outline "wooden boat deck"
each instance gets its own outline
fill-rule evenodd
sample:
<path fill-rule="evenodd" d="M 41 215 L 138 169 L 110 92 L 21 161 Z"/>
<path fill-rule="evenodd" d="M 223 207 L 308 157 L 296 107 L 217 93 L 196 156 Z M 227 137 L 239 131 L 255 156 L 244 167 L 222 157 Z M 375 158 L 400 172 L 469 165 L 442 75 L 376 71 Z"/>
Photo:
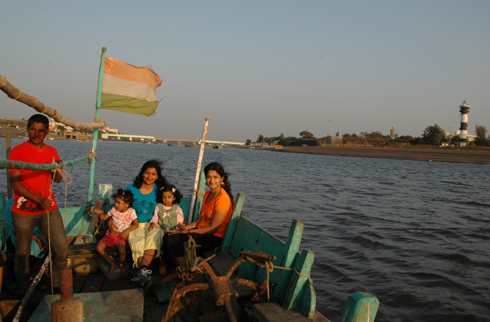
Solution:
<path fill-rule="evenodd" d="M 105 302 L 99 302 L 100 307 L 96 308 L 103 314 L 104 310 L 117 311 L 124 307 L 125 312 L 141 312 L 127 321 L 161 322 L 165 314 L 168 303 L 160 303 L 155 291 L 159 290 L 160 294 L 171 294 L 178 282 L 165 283 L 161 282 L 162 277 L 157 272 L 152 274 L 152 282 L 149 288 L 144 288 L 139 282 L 132 282 L 128 276 L 117 279 L 107 279 L 99 269 L 97 272 L 84 275 L 73 274 L 73 292 L 75 298 L 80 297 L 84 299 L 84 311 L 89 318 L 91 310 L 85 309 L 87 301 L 96 299 L 106 298 Z M 32 295 L 20 321 L 50 321 L 50 314 L 45 312 L 51 308 L 47 304 L 59 299 L 59 294 L 51 295 L 50 279 L 44 275 Z M 13 321 L 19 303 L 19 299 L 4 289 L 0 297 L 0 308 L 3 322 Z M 112 321 L 107 314 L 103 318 L 107 322 Z M 113 321 L 125 321 L 118 318 Z M 109 301 L 106 299 L 113 293 Z M 178 317 L 173 321 L 180 321 Z M 156 272 L 159 266 L 155 266 Z M 47 315 L 49 319 L 45 319 Z"/>
<path fill-rule="evenodd" d="M 274 259 L 270 263 L 275 269 L 268 274 L 266 267 L 259 267 L 249 260 L 242 264 L 237 272 L 238 277 L 261 284 L 266 279 L 277 286 L 269 293 L 280 305 L 252 303 L 249 299 L 255 292 L 250 292 L 238 301 L 246 307 L 235 316 L 246 316 L 245 312 L 261 321 L 269 321 L 280 312 L 283 317 L 278 319 L 282 322 L 287 321 L 329 321 L 315 309 L 316 297 L 309 274 L 313 260 L 313 253 L 307 250 L 299 251 L 303 227 L 302 222 L 296 220 L 292 223 L 287 241 L 282 241 L 239 214 L 245 197 L 239 194 L 219 256 L 209 262 L 217 276 L 223 276 L 235 259 L 239 257 L 242 251 L 274 254 Z M 79 294 L 84 297 L 107 298 L 110 292 L 132 292 L 136 290 L 145 296 L 134 296 L 128 304 L 120 302 L 125 302 L 124 296 L 118 301 L 100 303 L 107 311 L 116 312 L 121 305 L 134 306 L 134 311 L 142 307 L 142 312 L 134 315 L 132 321 L 162 321 L 167 309 L 168 303 L 178 282 L 163 283 L 158 273 L 158 260 L 152 261 L 152 283 L 144 287 L 140 283 L 131 281 L 129 277 L 114 279 L 118 269 L 109 277 L 101 273 L 107 271 L 107 263 L 98 256 L 95 251 L 96 239 L 82 233 L 82 227 L 92 227 L 90 218 L 85 217 L 82 207 L 72 209 L 73 215 L 67 225 L 70 238 L 69 266 L 73 268 L 73 290 L 75 298 Z M 43 321 L 28 318 L 48 314 L 35 313 L 34 309 L 42 302 L 44 297 L 50 294 L 50 287 L 48 278 L 43 278 L 32 296 L 21 321 Z M 174 316 L 170 321 L 182 321 L 181 317 L 193 312 L 187 308 Z M 3 313 L 4 321 L 11 321 L 16 309 L 10 314 Z M 14 300 L 7 292 L 0 295 L 0 300 Z M 106 321 L 121 321 L 120 317 L 111 319 L 104 315 Z M 5 306 L 12 308 L 13 302 L 4 302 Z M 131 262 L 131 255 L 127 253 L 127 261 Z M 193 305 L 200 301 L 194 300 L 189 304 Z M 209 321 L 216 321 L 216 317 L 212 318 L 208 317 Z M 217 310 L 223 314 L 228 315 L 224 310 Z M 237 304 L 236 311 L 241 310 Z M 91 239 L 92 243 L 84 244 Z M 199 313 L 201 319 L 203 314 Z"/>

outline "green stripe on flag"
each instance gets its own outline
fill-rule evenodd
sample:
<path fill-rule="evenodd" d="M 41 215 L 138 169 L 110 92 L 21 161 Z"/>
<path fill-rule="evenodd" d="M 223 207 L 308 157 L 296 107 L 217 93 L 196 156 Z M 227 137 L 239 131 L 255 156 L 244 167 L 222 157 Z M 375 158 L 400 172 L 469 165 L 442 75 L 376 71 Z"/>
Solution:
<path fill-rule="evenodd" d="M 124 113 L 128 113 L 138 115 L 150 116 L 155 114 L 155 111 L 158 106 L 159 101 L 150 102 L 146 100 L 141 100 L 125 96 L 112 94 L 102 93 L 101 98 L 101 104 L 100 108 L 105 109 L 117 110 Z"/>

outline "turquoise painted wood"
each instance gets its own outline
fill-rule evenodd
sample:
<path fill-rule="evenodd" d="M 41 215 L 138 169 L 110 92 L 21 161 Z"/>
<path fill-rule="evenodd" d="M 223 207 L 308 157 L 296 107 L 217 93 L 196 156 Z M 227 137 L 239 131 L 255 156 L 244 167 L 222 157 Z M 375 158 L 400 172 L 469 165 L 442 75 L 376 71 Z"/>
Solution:
<path fill-rule="evenodd" d="M 79 236 L 83 236 L 87 235 L 90 224 L 90 215 L 85 210 L 85 206 L 81 206 L 77 207 L 73 207 L 59 208 L 61 214 L 65 225 L 65 232 L 68 237 Z"/>
<path fill-rule="evenodd" d="M 235 233 L 229 246 L 228 250 L 234 257 L 238 257 L 240 251 L 262 251 L 276 256 L 278 258 L 272 263 L 276 266 L 280 266 L 288 268 L 295 268 L 303 277 L 292 271 L 275 268 L 269 277 L 269 283 L 277 283 L 276 290 L 274 294 L 278 303 L 287 309 L 294 309 L 299 311 L 306 316 L 311 316 L 315 315 L 316 296 L 309 276 L 314 257 L 313 253 L 305 249 L 300 255 L 298 251 L 303 229 L 303 223 L 297 220 L 293 221 L 289 234 L 287 242 L 282 241 L 245 217 L 240 217 L 236 225 Z M 267 278 L 265 268 L 259 268 L 254 263 L 246 262 L 240 266 L 238 274 L 239 277 L 253 280 L 260 284 Z M 308 302 L 299 304 L 303 299 Z"/>
<path fill-rule="evenodd" d="M 114 204 L 114 200 L 113 200 L 112 196 L 114 192 L 114 189 L 112 184 L 99 184 L 98 189 L 98 197 L 107 199 L 109 204 Z"/>
<path fill-rule="evenodd" d="M 193 222 L 197 220 L 200 214 L 202 206 L 206 183 L 205 176 L 203 171 L 201 171 L 198 184 L 197 196 L 196 197 L 193 216 Z M 187 215 L 189 213 L 185 214 L 185 218 L 188 218 Z M 189 208 L 190 206 L 190 197 L 189 199 Z"/>
<path fill-rule="evenodd" d="M 245 195 L 241 194 L 237 194 L 234 207 L 232 217 L 231 215 L 230 221 L 227 228 L 225 236 L 222 243 L 221 249 L 226 251 L 229 249 L 233 236 L 235 232 L 238 221 L 240 217 L 241 212 L 245 198 Z"/>
<path fill-rule="evenodd" d="M 313 317 L 316 313 L 316 306 L 317 300 L 316 293 L 313 286 L 313 282 L 310 278 L 307 283 L 306 282 L 303 288 L 301 299 L 297 303 L 297 311 L 301 312 L 304 316 Z"/>
<path fill-rule="evenodd" d="M 95 119 L 99 120 L 100 116 L 101 98 L 102 93 L 103 73 L 104 69 L 106 53 L 106 48 L 103 46 L 102 51 L 101 59 L 99 67 L 99 80 L 98 84 L 96 104 L 95 115 Z M 87 205 L 92 205 L 93 199 L 93 193 L 95 174 L 96 157 L 92 156 L 89 163 L 90 163 L 89 182 L 88 188 Z M 95 128 L 93 133 L 92 142 L 92 147 L 91 151 L 97 151 L 98 135 L 98 128 Z"/>
<path fill-rule="evenodd" d="M 236 230 L 229 248 L 229 252 L 236 258 L 240 256 L 240 251 L 262 251 L 276 256 L 278 258 L 272 263 L 276 266 L 280 266 L 282 262 L 282 256 L 285 243 L 276 237 L 260 227 L 245 217 L 241 216 L 237 224 Z M 238 276 L 244 278 L 254 280 L 260 283 L 266 279 L 266 273 L 265 268 L 259 268 L 254 264 L 247 262 L 240 266 Z M 275 282 L 278 274 L 278 270 L 274 270 L 270 275 L 270 282 Z"/>
<path fill-rule="evenodd" d="M 350 294 L 345 303 L 342 313 L 340 321 L 343 322 L 373 322 L 375 319 L 379 305 L 379 300 L 374 296 L 369 293 L 365 292 L 356 292 L 351 294 Z"/>
<path fill-rule="evenodd" d="M 11 161 L 4 159 L 0 159 L 0 168 L 5 169 L 18 169 L 41 170 L 51 170 L 57 168 L 58 166 L 63 167 L 67 166 L 71 166 L 83 161 L 89 159 L 89 156 L 84 156 L 75 159 L 63 162 L 63 165 L 57 165 L 52 163 L 48 164 L 42 164 L 30 163 L 19 161 Z"/>
<path fill-rule="evenodd" d="M 280 266 L 283 267 L 289 268 L 293 267 L 295 259 L 298 253 L 301 241 L 304 228 L 303 222 L 297 220 L 293 220 L 293 221 L 288 234 L 288 240 L 286 241 L 283 253 L 283 258 L 282 262 Z M 279 303 L 283 303 L 285 298 L 289 283 L 293 275 L 293 271 L 289 270 L 280 270 L 278 273 L 277 285 L 274 294 Z"/>
<path fill-rule="evenodd" d="M 295 272 L 292 276 L 284 303 L 283 302 L 283 307 L 289 310 L 298 309 L 298 305 L 302 298 L 316 299 L 316 295 L 303 296 L 304 291 L 308 292 L 312 291 L 308 284 L 311 284 L 310 274 L 314 259 L 314 253 L 305 249 L 304 249 L 298 257 L 295 262 L 294 268 L 299 274 Z M 304 315 L 309 317 L 314 315 L 316 305 L 315 301 L 302 307 L 307 310 L 301 313 Z"/>

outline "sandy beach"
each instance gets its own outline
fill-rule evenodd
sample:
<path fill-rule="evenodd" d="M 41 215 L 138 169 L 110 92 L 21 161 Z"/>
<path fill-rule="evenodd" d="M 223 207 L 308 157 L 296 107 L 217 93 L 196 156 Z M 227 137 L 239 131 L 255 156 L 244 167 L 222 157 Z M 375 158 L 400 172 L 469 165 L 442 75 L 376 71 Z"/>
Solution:
<path fill-rule="evenodd" d="M 375 158 L 396 159 L 413 160 L 435 162 L 448 162 L 463 163 L 486 164 L 490 164 L 490 148 L 463 147 L 453 148 L 420 148 L 416 147 L 404 148 L 387 148 L 365 147 L 325 147 L 317 146 L 313 147 L 307 146 L 299 147 L 287 147 L 273 151 L 282 152 L 314 154 L 354 157 L 364 157 Z"/>

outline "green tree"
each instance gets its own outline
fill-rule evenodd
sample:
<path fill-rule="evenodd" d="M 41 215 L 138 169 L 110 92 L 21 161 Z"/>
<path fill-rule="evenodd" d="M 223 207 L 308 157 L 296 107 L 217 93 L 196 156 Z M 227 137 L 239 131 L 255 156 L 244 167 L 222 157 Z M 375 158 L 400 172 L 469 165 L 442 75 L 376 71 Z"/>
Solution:
<path fill-rule="evenodd" d="M 255 141 L 259 143 L 264 141 L 264 137 L 261 133 L 258 137 L 257 141 Z"/>
<path fill-rule="evenodd" d="M 439 145 L 440 145 L 446 135 L 444 130 L 439 126 L 436 124 L 432 125 L 434 126 L 429 126 L 425 129 L 423 134 L 422 136 L 424 143 L 428 144 Z"/>
<path fill-rule="evenodd" d="M 293 137 L 286 137 L 284 138 L 279 140 L 278 144 L 285 146 L 290 146 L 294 144 L 294 142 L 297 142 L 298 140 L 297 138 Z"/>
<path fill-rule="evenodd" d="M 384 137 L 382 133 L 378 131 L 374 131 L 370 133 L 366 132 L 361 132 L 360 135 L 361 137 L 368 138 L 382 138 Z"/>
<path fill-rule="evenodd" d="M 488 143 L 486 136 L 487 132 L 487 130 L 485 126 L 483 126 L 476 124 L 475 126 L 475 130 L 477 137 L 475 140 L 475 145 L 480 146 L 486 146 Z"/>
<path fill-rule="evenodd" d="M 247 139 L 245 143 L 246 145 L 250 145 L 251 144 L 251 140 L 249 139 Z"/>
<path fill-rule="evenodd" d="M 400 141 L 404 141 L 409 142 L 413 140 L 414 138 L 412 136 L 408 135 L 404 135 L 400 136 L 397 136 L 397 139 Z"/>
<path fill-rule="evenodd" d="M 303 131 L 299 133 L 300 136 L 305 139 L 310 139 L 314 138 L 314 136 L 311 132 L 307 131 Z"/>

